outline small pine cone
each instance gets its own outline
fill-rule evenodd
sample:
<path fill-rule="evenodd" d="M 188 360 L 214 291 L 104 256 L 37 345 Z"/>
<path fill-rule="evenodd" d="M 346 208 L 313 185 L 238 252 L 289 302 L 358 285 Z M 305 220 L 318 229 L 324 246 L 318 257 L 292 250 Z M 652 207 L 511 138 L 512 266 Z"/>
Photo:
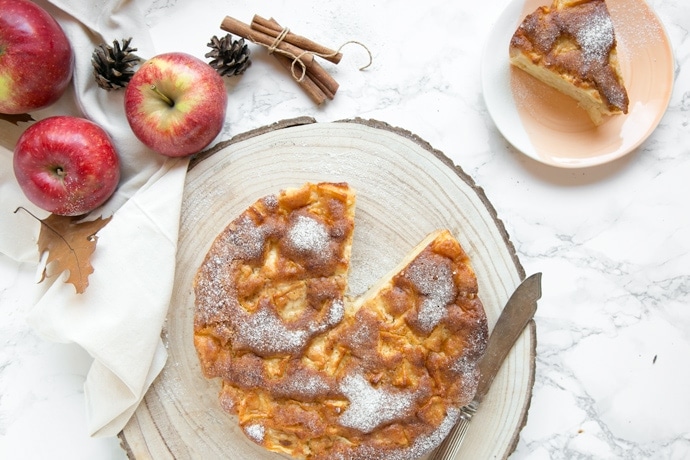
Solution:
<path fill-rule="evenodd" d="M 132 37 L 128 39 L 123 39 L 121 45 L 117 40 L 113 41 L 113 46 L 102 44 L 95 48 L 92 57 L 93 75 L 99 87 L 106 90 L 117 90 L 126 87 L 135 72 L 134 66 L 142 60 L 132 52 L 138 49 L 129 47 Z"/>
<path fill-rule="evenodd" d="M 215 36 L 213 36 L 207 46 L 213 49 L 204 56 L 213 59 L 208 63 L 222 76 L 234 76 L 242 74 L 248 68 L 251 63 L 249 57 L 250 51 L 243 39 L 233 41 L 231 34 L 227 34 L 224 38 L 219 39 Z"/>

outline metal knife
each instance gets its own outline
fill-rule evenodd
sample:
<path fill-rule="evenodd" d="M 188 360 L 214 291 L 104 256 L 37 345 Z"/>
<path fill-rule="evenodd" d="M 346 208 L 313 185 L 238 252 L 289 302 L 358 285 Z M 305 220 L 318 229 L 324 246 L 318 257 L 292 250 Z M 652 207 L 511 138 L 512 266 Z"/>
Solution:
<path fill-rule="evenodd" d="M 450 460 L 454 458 L 466 434 L 471 420 L 489 389 L 504 360 L 527 325 L 533 317 L 537 308 L 537 301 L 541 296 L 541 273 L 536 273 L 522 281 L 512 294 L 500 315 L 488 341 L 484 356 L 479 363 L 480 378 L 474 398 L 468 405 L 461 408 L 460 419 L 440 446 L 432 454 L 428 460 Z"/>

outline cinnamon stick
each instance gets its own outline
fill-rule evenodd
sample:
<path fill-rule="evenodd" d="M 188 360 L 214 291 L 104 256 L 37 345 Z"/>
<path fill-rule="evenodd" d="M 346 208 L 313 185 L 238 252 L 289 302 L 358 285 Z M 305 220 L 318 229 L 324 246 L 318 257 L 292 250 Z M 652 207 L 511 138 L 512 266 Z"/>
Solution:
<path fill-rule="evenodd" d="M 314 102 L 318 105 L 321 105 L 328 98 L 332 99 L 333 97 L 327 94 L 320 85 L 315 82 L 312 76 L 307 72 L 302 80 L 298 81 L 298 83 L 312 100 Z M 292 69 L 292 60 L 286 56 L 278 54 L 272 54 L 286 70 L 291 71 Z"/>
<path fill-rule="evenodd" d="M 307 38 L 288 31 L 282 40 L 305 51 L 316 54 L 325 59 L 337 65 L 343 57 L 342 53 L 324 46 Z M 251 28 L 270 36 L 275 39 L 282 33 L 283 29 L 274 19 L 266 19 L 258 15 L 255 15 L 250 25 Z"/>
<path fill-rule="evenodd" d="M 329 99 L 333 99 L 339 87 L 339 85 L 335 79 L 331 77 L 328 73 L 315 59 L 312 63 L 306 66 L 306 73 L 305 77 L 311 78 Z M 266 21 L 275 29 L 283 30 L 281 25 L 273 18 Z"/>
<path fill-rule="evenodd" d="M 337 91 L 337 87 L 335 91 L 325 85 L 323 81 L 316 77 L 308 70 L 306 76 L 312 80 L 317 86 L 325 95 L 329 99 L 334 99 L 335 93 Z"/>
<path fill-rule="evenodd" d="M 276 38 L 260 31 L 253 29 L 248 25 L 227 15 L 221 23 L 221 29 L 254 42 L 281 51 L 272 53 L 284 67 L 292 72 L 294 60 L 298 58 L 304 65 L 304 76 L 298 82 L 316 103 L 320 104 L 327 98 L 332 99 L 340 86 L 336 80 L 314 59 L 314 55 L 282 39 L 277 45 Z M 282 28 L 275 20 L 271 19 L 267 21 L 272 24 L 272 28 L 279 28 L 282 32 Z M 301 75 L 301 66 L 296 63 L 297 69 L 292 76 Z"/>
<path fill-rule="evenodd" d="M 312 73 L 313 77 L 317 79 L 334 94 L 340 85 L 314 60 L 314 56 L 291 44 L 281 41 L 276 48 L 288 54 L 294 58 L 299 57 L 300 61 L 305 65 L 306 69 Z M 274 46 L 275 38 L 253 29 L 248 25 L 227 15 L 221 24 L 221 29 L 267 47 Z"/>

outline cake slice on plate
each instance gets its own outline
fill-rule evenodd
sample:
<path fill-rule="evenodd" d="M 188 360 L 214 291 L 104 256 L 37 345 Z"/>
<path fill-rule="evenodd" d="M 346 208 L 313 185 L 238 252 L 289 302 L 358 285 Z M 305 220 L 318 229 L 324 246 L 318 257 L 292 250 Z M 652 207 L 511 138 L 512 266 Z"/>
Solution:
<path fill-rule="evenodd" d="M 604 0 L 555 0 L 551 6 L 542 6 L 527 16 L 519 26 L 512 37 L 509 48 L 510 62 L 546 84 L 575 99 L 588 114 L 595 125 L 600 125 L 606 116 L 628 113 L 628 96 L 621 73 L 618 57 L 616 36 L 608 9 Z"/>

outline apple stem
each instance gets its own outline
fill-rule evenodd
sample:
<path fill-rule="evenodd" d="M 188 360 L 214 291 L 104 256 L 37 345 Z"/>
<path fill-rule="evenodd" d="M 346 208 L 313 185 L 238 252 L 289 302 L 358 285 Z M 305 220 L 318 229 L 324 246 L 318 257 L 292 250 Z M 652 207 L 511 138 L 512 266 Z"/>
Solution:
<path fill-rule="evenodd" d="M 152 84 L 149 88 L 157 94 L 161 99 L 171 107 L 173 107 L 175 103 L 174 102 L 174 101 L 160 91 L 156 86 L 156 85 Z"/>

